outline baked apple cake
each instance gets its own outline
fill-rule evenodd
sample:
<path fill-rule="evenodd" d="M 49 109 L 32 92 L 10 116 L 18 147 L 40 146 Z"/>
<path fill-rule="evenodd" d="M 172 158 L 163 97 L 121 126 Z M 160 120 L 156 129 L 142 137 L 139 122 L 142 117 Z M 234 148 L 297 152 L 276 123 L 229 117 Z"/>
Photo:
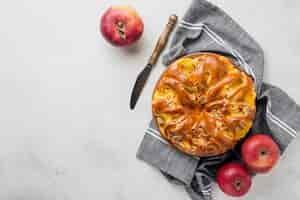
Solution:
<path fill-rule="evenodd" d="M 255 116 L 256 108 L 255 101 L 256 97 L 253 79 L 233 64 L 229 59 L 224 56 L 212 53 L 199 53 L 183 57 L 171 64 L 162 75 L 155 88 L 152 99 L 152 108 L 154 119 L 158 127 L 163 138 L 180 150 L 188 154 L 202 157 L 219 155 L 233 149 L 237 142 L 245 136 L 252 126 Z"/>

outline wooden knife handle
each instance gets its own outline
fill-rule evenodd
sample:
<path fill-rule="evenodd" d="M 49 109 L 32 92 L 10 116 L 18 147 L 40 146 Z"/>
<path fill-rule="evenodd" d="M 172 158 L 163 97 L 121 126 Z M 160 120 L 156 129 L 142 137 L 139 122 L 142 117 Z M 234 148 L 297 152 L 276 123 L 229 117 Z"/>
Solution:
<path fill-rule="evenodd" d="M 157 42 L 154 50 L 150 58 L 148 63 L 152 65 L 154 65 L 157 61 L 159 57 L 160 54 L 166 45 L 166 44 L 171 33 L 177 21 L 177 16 L 175 15 L 171 15 L 167 24 L 164 31 L 161 34 Z"/>

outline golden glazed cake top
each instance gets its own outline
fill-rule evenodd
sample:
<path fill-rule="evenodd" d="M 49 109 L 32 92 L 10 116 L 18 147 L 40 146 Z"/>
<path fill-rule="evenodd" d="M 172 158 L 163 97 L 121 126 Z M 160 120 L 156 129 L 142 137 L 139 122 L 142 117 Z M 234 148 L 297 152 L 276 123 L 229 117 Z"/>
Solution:
<path fill-rule="evenodd" d="M 256 97 L 253 80 L 246 74 L 233 65 L 229 59 L 221 55 L 210 53 L 200 53 L 184 57 L 171 64 L 162 75 L 155 88 L 152 100 L 152 109 L 154 118 L 162 136 L 173 145 L 180 150 L 188 154 L 198 156 L 212 156 L 221 154 L 231 149 L 233 149 L 237 142 L 244 137 L 252 126 L 256 110 L 255 101 Z"/>

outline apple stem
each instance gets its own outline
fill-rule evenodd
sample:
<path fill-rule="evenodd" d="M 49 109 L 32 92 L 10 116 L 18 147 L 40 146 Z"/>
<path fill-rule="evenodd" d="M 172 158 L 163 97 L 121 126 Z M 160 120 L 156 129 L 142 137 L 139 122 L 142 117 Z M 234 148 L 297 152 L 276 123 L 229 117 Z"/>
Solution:
<path fill-rule="evenodd" d="M 119 21 L 116 25 L 117 25 L 117 30 L 121 38 L 125 40 L 126 39 L 125 30 L 125 24 L 123 22 Z"/>
<path fill-rule="evenodd" d="M 268 152 L 264 149 L 260 151 L 260 155 L 263 156 L 265 156 L 267 153 Z"/>
<path fill-rule="evenodd" d="M 235 183 L 235 187 L 237 190 L 238 192 L 241 188 L 241 181 L 240 180 L 236 180 Z"/>

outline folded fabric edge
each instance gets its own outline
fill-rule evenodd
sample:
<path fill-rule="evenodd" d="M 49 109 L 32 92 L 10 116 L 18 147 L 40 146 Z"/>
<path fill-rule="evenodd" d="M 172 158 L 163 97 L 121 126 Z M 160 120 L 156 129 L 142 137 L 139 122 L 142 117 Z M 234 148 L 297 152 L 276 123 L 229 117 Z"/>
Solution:
<path fill-rule="evenodd" d="M 276 121 L 278 125 L 279 126 L 283 128 L 292 138 L 296 138 L 298 136 L 300 129 L 300 107 L 291 96 L 284 91 L 280 88 L 276 86 L 269 83 L 264 82 L 263 85 L 263 92 L 262 97 L 266 97 L 270 99 L 269 100 L 267 106 L 267 114 L 269 118 L 272 118 L 272 121 Z"/>
<path fill-rule="evenodd" d="M 198 165 L 199 159 L 185 154 L 180 152 L 174 148 L 170 145 L 161 141 L 148 132 L 146 132 L 139 147 L 136 155 L 137 159 L 141 160 L 154 167 L 182 182 L 187 186 L 191 184 L 195 172 Z"/>

